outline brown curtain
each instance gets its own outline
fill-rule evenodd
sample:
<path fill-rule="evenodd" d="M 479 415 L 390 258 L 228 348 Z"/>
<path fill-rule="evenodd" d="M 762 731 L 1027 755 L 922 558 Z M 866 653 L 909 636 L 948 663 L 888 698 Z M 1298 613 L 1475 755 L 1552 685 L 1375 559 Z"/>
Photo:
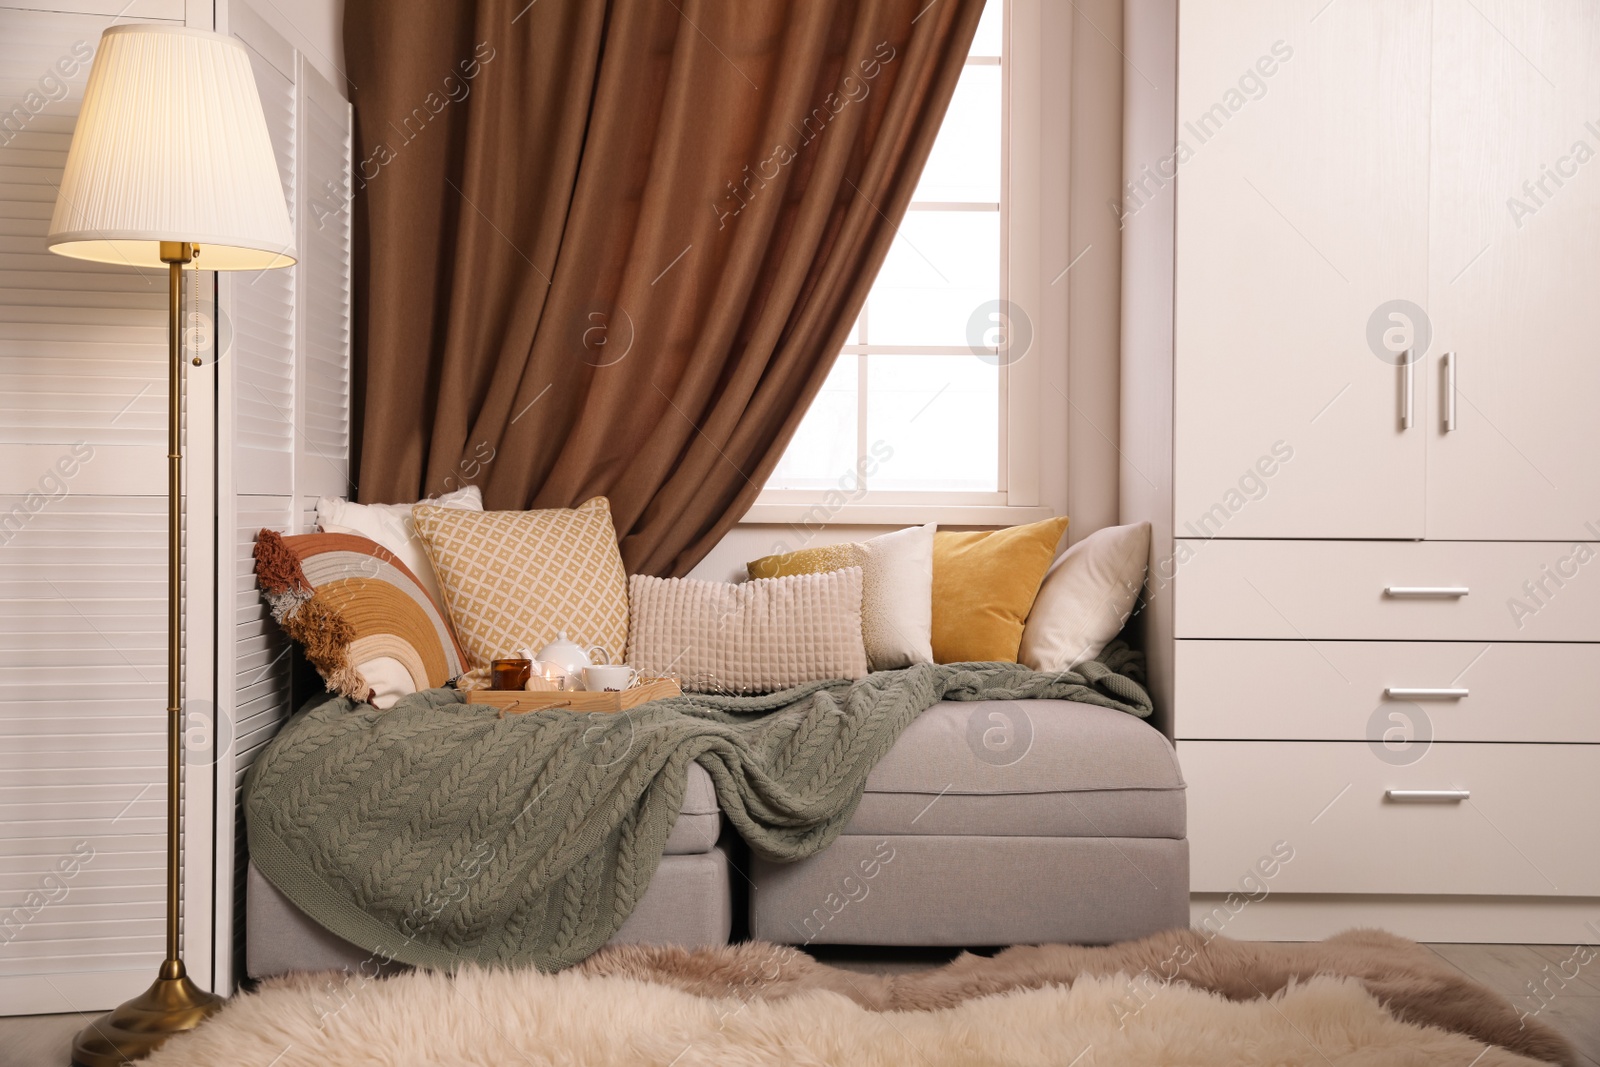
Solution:
<path fill-rule="evenodd" d="M 828 373 L 896 232 L 957 81 L 983 0 L 349 0 L 344 29 L 357 126 L 356 393 L 360 499 L 397 502 L 478 483 L 489 508 L 566 507 L 600 493 L 609 496 L 628 571 L 680 576 L 698 562 L 752 503 Z"/>

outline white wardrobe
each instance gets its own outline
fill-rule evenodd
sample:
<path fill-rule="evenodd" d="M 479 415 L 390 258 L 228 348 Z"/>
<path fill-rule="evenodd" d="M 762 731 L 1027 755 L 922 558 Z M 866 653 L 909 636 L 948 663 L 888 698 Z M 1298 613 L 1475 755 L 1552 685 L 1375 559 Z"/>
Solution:
<path fill-rule="evenodd" d="M 1158 701 L 1188 781 L 1195 914 L 1233 937 L 1320 937 L 1355 924 L 1380 925 L 1427 941 L 1593 941 L 1600 899 L 1600 355 L 1593 319 L 1600 283 L 1600 7 L 1583 0 L 1240 0 L 1224 3 L 1128 0 L 1126 38 L 1123 234 L 1123 518 L 1156 523 L 1145 631 Z M 1296 852 L 1264 889 L 1239 885 L 1279 840 Z"/>

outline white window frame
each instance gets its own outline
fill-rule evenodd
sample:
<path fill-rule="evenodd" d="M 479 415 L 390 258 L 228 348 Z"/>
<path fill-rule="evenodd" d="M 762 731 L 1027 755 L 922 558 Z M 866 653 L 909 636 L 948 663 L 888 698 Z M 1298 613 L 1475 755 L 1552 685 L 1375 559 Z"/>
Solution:
<path fill-rule="evenodd" d="M 1039 520 L 1056 513 L 1047 500 L 1065 500 L 1065 486 L 1042 485 L 1042 471 L 1046 466 L 1064 473 L 1065 463 L 1043 464 L 1041 428 L 1047 361 L 1055 372 L 1048 377 L 1066 382 L 1066 285 L 1047 285 L 1042 278 L 1041 229 L 1046 187 L 1066 203 L 1066 173 L 1045 174 L 1046 159 L 1065 160 L 1068 131 L 1063 125 L 1046 130 L 1042 121 L 1042 67 L 1047 53 L 1068 61 L 1070 41 L 1044 41 L 1040 0 L 1001 0 L 1005 5 L 1003 28 L 1006 43 L 1002 88 L 1001 298 L 1027 311 L 1033 327 L 1032 344 L 1024 358 L 1000 369 L 999 490 L 992 492 L 857 490 L 764 490 L 740 521 L 745 524 L 795 523 L 818 524 L 905 525 L 933 522 L 956 525 L 1000 525 Z M 841 353 L 867 355 L 901 349 L 851 343 Z M 940 354 L 941 349 L 921 346 L 918 353 Z"/>

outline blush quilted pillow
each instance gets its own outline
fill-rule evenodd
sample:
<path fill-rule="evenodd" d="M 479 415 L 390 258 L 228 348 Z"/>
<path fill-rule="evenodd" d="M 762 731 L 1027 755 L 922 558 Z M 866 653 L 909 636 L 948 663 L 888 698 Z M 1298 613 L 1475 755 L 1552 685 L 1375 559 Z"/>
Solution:
<path fill-rule="evenodd" d="M 863 678 L 869 671 L 862 630 L 862 569 L 854 567 L 830 572 L 757 580 L 736 584 L 632 575 L 629 580 L 630 612 L 628 662 L 645 675 L 676 675 L 686 691 L 764 693 L 819 680 Z"/>

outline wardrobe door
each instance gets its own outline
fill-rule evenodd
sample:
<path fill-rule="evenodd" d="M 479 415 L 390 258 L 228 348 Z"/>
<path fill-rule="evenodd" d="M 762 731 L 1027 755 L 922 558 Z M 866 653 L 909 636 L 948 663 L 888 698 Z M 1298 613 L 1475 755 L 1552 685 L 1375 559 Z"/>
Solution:
<path fill-rule="evenodd" d="M 1339 3 L 1232 0 L 1180 6 L 1177 156 L 1133 174 L 1127 211 L 1137 211 L 1145 196 L 1165 195 L 1165 175 L 1177 172 L 1175 348 L 1175 524 L 1178 537 L 1410 538 L 1423 536 L 1426 394 L 1419 374 L 1414 381 L 1411 428 L 1403 426 L 1404 356 L 1381 358 L 1368 343 L 1375 313 L 1392 341 L 1408 324 L 1386 317 L 1389 301 L 1426 301 L 1430 25 L 1428 0 L 1345 0 Z"/>
<path fill-rule="evenodd" d="M 1430 391 L 1444 398 L 1429 429 L 1428 537 L 1441 539 L 1592 540 L 1597 535 L 1584 524 L 1600 522 L 1600 350 L 1594 312 L 1600 285 L 1600 7 L 1590 0 L 1436 0 L 1430 302 L 1436 341 L 1427 361 Z M 1454 422 L 1448 424 L 1450 383 L 1443 353 L 1454 363 Z"/>

